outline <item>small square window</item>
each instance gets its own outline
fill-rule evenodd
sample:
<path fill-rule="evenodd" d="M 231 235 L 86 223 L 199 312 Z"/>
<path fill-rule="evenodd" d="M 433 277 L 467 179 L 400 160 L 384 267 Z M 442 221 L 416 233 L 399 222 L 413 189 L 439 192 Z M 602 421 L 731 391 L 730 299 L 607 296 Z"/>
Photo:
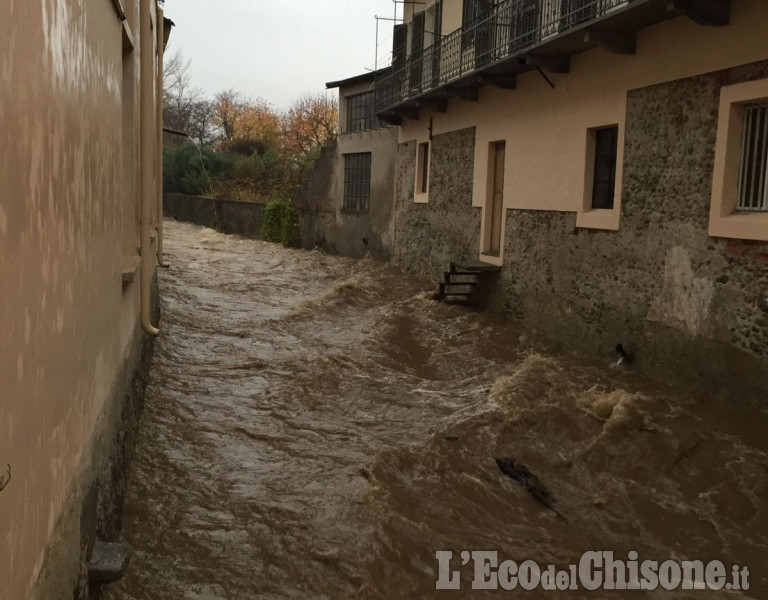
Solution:
<path fill-rule="evenodd" d="M 768 103 L 744 106 L 744 119 L 738 183 L 737 210 L 742 211 L 768 211 Z"/>
<path fill-rule="evenodd" d="M 371 153 L 344 154 L 345 166 L 344 187 L 343 210 L 350 212 L 365 212 L 369 211 L 371 175 Z"/>
<path fill-rule="evenodd" d="M 591 208 L 596 209 L 613 209 L 616 183 L 616 172 L 618 137 L 618 126 L 594 129 L 595 150 L 592 197 Z"/>

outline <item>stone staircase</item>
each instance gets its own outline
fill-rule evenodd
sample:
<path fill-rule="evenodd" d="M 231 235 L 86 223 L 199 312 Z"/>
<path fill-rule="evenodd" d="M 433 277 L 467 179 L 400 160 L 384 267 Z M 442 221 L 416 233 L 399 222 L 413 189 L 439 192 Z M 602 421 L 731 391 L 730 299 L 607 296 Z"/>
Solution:
<path fill-rule="evenodd" d="M 479 306 L 490 280 L 498 274 L 500 267 L 479 261 L 457 261 L 450 263 L 450 270 L 444 273 L 444 281 L 439 283 L 436 299 L 446 303 L 477 307 Z"/>

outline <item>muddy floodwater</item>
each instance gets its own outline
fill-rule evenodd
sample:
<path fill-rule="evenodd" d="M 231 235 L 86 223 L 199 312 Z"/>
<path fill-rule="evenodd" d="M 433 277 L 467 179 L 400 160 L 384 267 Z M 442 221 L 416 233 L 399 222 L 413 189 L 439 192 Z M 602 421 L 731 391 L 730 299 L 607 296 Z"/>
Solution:
<path fill-rule="evenodd" d="M 768 415 L 722 392 L 713 400 L 698 392 L 652 382 L 625 370 L 549 353 L 519 326 L 494 322 L 490 316 L 433 302 L 428 283 L 405 276 L 394 267 L 367 260 L 358 261 L 227 236 L 191 225 L 167 222 L 168 269 L 160 273 L 163 315 L 139 437 L 130 475 L 124 535 L 135 550 L 128 575 L 104 594 L 110 600 L 389 599 L 448 598 L 768 598 Z M 634 549 L 642 560 L 715 560 L 749 567 L 749 591 L 503 591 L 471 590 L 473 562 L 461 565 L 462 550 L 496 550 L 500 560 L 531 561 L 566 569 L 589 550 L 612 550 L 623 560 Z M 511 458 L 527 467 L 554 498 L 550 509 L 497 467 L 496 458 Z M 436 591 L 437 550 L 453 550 L 451 569 L 461 572 L 461 591 Z"/>

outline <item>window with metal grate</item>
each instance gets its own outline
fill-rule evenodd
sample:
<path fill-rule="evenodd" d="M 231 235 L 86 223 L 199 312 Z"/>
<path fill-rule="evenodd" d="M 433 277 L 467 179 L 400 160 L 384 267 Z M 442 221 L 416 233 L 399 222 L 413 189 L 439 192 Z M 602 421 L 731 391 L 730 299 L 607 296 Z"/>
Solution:
<path fill-rule="evenodd" d="M 385 127 L 388 125 L 378 119 L 375 114 L 375 93 L 373 91 L 352 95 L 346 98 L 346 121 L 344 129 L 344 133 L 352 133 Z"/>
<path fill-rule="evenodd" d="M 744 109 L 744 123 L 742 137 L 742 147 L 738 185 L 738 192 L 737 211 L 768 211 L 768 104 L 747 105 Z"/>
<path fill-rule="evenodd" d="M 344 154 L 345 166 L 343 210 L 350 212 L 365 212 L 369 211 L 370 193 L 371 171 L 371 152 L 366 153 Z"/>

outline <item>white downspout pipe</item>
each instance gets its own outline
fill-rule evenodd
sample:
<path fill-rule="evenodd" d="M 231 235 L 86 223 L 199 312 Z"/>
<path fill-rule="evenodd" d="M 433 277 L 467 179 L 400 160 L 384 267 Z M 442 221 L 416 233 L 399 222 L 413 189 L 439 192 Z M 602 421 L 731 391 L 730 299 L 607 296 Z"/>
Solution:
<path fill-rule="evenodd" d="M 140 319 L 142 327 L 146 333 L 155 336 L 160 332 L 151 322 L 151 280 L 154 269 L 155 258 L 152 252 L 151 230 L 152 200 L 157 192 L 153 182 L 153 148 L 157 138 L 153 130 L 156 120 L 153 102 L 153 90 L 154 76 L 151 28 L 150 0 L 140 0 L 139 22 L 140 42 L 140 130 L 141 150 L 140 154 L 141 196 L 140 227 L 141 245 L 140 249 L 141 261 L 140 294 Z"/>
<path fill-rule="evenodd" d="M 157 157 L 157 218 L 156 222 L 157 240 L 157 264 L 162 267 L 170 266 L 164 260 L 163 239 L 163 89 L 164 49 L 164 30 L 163 26 L 164 10 L 158 6 L 156 14 L 157 52 L 156 104 L 157 115 L 156 119 L 157 125 L 157 143 L 156 147 Z"/>

